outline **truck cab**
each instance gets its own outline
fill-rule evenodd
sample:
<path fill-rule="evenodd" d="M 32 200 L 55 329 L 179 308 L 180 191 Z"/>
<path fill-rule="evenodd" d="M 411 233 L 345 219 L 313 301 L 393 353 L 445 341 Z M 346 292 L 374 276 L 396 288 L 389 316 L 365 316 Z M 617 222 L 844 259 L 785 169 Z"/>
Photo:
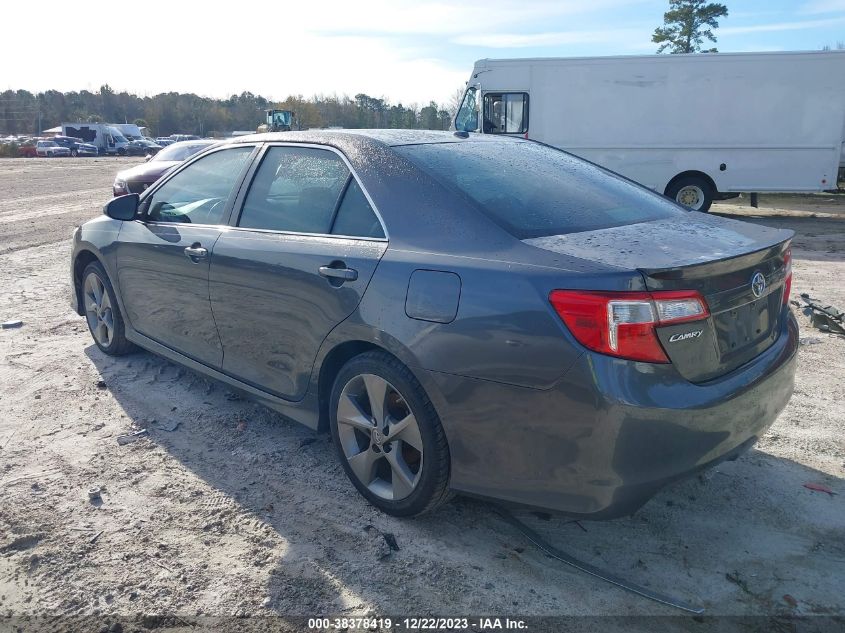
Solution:
<path fill-rule="evenodd" d="M 468 86 L 461 106 L 457 114 L 455 124 L 456 130 L 470 132 L 481 132 L 487 134 L 496 134 L 519 135 L 528 138 L 529 111 L 529 95 L 527 91 L 498 91 L 482 92 L 478 86 Z"/>

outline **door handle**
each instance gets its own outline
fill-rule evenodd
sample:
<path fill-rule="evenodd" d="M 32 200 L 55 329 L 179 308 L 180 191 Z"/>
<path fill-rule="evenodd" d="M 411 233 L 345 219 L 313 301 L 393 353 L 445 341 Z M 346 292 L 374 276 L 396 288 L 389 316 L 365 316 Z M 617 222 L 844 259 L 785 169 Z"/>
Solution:
<path fill-rule="evenodd" d="M 327 278 L 339 279 L 345 281 L 355 281 L 358 277 L 358 273 L 356 270 L 348 268 L 336 268 L 329 266 L 322 266 L 318 269 L 320 275 Z"/>
<path fill-rule="evenodd" d="M 185 255 L 195 262 L 200 259 L 205 259 L 208 255 L 208 250 L 200 245 L 202 244 L 197 242 L 186 248 L 184 250 Z"/>

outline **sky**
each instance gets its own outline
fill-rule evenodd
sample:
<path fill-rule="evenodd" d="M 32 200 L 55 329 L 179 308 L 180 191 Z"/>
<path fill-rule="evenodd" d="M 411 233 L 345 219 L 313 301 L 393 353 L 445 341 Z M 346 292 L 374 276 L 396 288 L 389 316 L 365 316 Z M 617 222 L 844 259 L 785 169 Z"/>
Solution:
<path fill-rule="evenodd" d="M 304 1 L 210 0 L 199 2 L 184 0 L 86 0 L 75 2 L 6 0 L 3 7 L 3 36 L 0 40 L 0 89 L 56 90 L 96 90 L 106 82 L 114 89 L 147 96 L 169 91 L 190 92 L 215 98 L 248 91 L 279 101 L 291 94 L 366 94 L 405 104 L 448 103 L 457 90 L 462 89 L 476 59 L 495 58 L 652 54 L 657 48 L 650 38 L 668 7 L 668 0 L 316 0 Z M 845 0 L 723 0 L 730 12 L 716 32 L 720 52 L 814 50 L 845 41 Z"/>

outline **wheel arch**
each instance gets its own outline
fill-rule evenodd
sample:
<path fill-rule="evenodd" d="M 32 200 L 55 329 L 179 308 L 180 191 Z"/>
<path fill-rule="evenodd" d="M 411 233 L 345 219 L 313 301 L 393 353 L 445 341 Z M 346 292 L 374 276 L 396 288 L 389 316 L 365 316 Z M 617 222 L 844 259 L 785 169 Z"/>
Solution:
<path fill-rule="evenodd" d="M 105 265 L 101 258 L 91 250 L 84 249 L 75 254 L 73 265 L 73 277 L 74 291 L 76 295 L 77 312 L 80 316 L 84 315 L 83 303 L 81 294 L 82 292 L 82 275 L 86 267 L 93 262 L 99 262 L 105 269 Z"/>
<path fill-rule="evenodd" d="M 700 178 L 706 181 L 712 188 L 714 194 L 718 192 L 718 188 L 713 178 L 703 171 L 695 170 L 687 170 L 676 175 L 668 182 L 664 188 L 663 194 L 668 196 L 668 192 L 673 185 L 678 181 L 684 178 L 691 177 Z"/>
<path fill-rule="evenodd" d="M 336 331 L 325 341 L 319 354 L 316 366 L 320 368 L 312 374 L 311 392 L 316 394 L 318 413 L 318 432 L 327 432 L 329 428 L 329 403 L 335 378 L 342 367 L 355 356 L 371 351 L 379 351 L 388 354 L 407 367 L 423 388 L 439 416 L 448 438 L 449 434 L 448 423 L 444 420 L 445 406 L 445 399 L 434 382 L 415 360 L 414 355 L 405 346 L 388 334 L 359 324 L 342 333 Z"/>

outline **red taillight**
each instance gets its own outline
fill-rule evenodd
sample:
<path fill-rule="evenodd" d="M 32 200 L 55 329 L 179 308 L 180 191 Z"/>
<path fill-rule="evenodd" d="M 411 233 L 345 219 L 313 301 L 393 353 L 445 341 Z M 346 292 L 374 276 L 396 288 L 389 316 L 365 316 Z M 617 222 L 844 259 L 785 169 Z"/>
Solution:
<path fill-rule="evenodd" d="M 788 304 L 791 291 L 792 277 L 791 248 L 788 248 L 784 254 L 784 260 L 785 276 L 783 298 L 782 302 L 785 306 Z"/>
<path fill-rule="evenodd" d="M 550 301 L 556 311 L 577 340 L 587 348 L 601 353 L 628 359 L 648 362 L 665 363 L 669 362 L 655 332 L 654 327 L 704 319 L 709 316 L 709 310 L 703 297 L 696 291 L 627 292 L 609 292 L 566 290 L 555 290 L 550 293 Z"/>

